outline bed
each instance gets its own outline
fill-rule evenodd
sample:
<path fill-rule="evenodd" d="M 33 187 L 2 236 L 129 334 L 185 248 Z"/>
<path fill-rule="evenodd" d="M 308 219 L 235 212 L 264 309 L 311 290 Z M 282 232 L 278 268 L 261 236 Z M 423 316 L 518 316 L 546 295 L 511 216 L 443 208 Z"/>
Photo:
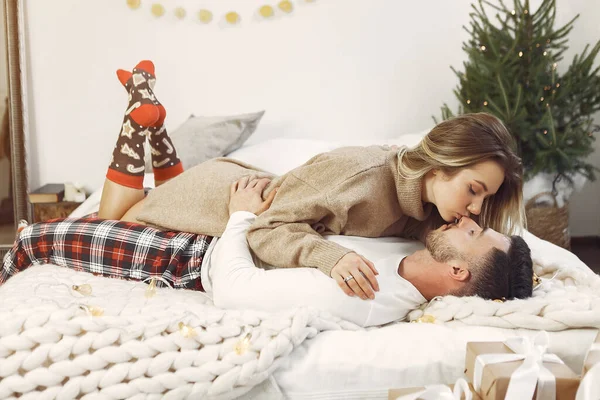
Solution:
<path fill-rule="evenodd" d="M 135 398 L 170 397 L 234 398 L 347 399 L 385 399 L 388 389 L 438 383 L 452 383 L 463 374 L 466 342 L 471 341 L 502 340 L 515 335 L 534 336 L 537 332 L 527 316 L 504 305 L 489 314 L 468 303 L 440 302 L 410 315 L 413 322 L 425 313 L 435 316 L 435 323 L 392 323 L 387 326 L 364 330 L 316 310 L 293 310 L 277 315 L 216 309 L 202 293 L 157 288 L 156 295 L 148 296 L 148 287 L 145 283 L 113 280 L 49 265 L 32 267 L 12 278 L 0 288 L 0 372 L 0 398 L 28 394 L 34 397 L 42 392 L 50 397 Z M 549 331 L 551 352 L 556 353 L 575 373 L 580 373 L 586 352 L 594 339 L 600 324 L 598 288 L 600 279 L 572 253 L 525 233 L 533 253 L 537 272 L 547 279 L 548 287 L 529 303 L 515 304 L 516 308 L 549 300 L 550 293 L 557 301 L 543 304 L 546 311 L 544 329 Z M 362 141 L 331 142 L 297 139 L 274 139 L 242 147 L 229 155 L 278 174 L 309 159 L 312 155 L 343 145 L 375 144 Z M 78 217 L 97 211 L 102 190 L 97 189 L 71 216 Z M 377 144 L 415 144 L 423 132 L 391 139 Z M 72 288 L 86 284 L 93 288 L 92 296 L 84 297 Z M 254 338 L 246 350 L 239 352 L 251 330 Z M 574 322 L 564 314 L 585 316 Z M 146 175 L 145 186 L 152 186 L 152 175 Z M 581 288 L 585 280 L 594 282 L 589 288 Z M 385 243 L 375 251 L 385 252 Z M 471 316 L 464 312 L 470 306 Z M 280 157 L 264 157 L 276 153 Z"/>

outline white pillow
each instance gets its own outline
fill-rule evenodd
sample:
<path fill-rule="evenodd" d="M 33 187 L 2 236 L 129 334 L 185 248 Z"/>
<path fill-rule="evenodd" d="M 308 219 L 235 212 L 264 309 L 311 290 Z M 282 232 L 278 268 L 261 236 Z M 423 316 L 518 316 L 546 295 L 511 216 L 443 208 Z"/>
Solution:
<path fill-rule="evenodd" d="M 183 165 L 184 169 L 188 169 L 209 159 L 220 157 L 241 147 L 244 143 L 255 131 L 265 111 L 260 111 L 254 113 L 225 116 L 196 116 L 192 115 L 180 126 L 169 134 L 177 151 L 177 154 Z M 152 172 L 150 152 L 146 143 L 146 172 Z"/>
<path fill-rule="evenodd" d="M 339 141 L 327 141 L 311 139 L 298 139 L 286 138 L 270 139 L 251 145 L 244 146 L 226 156 L 240 160 L 277 175 L 281 175 L 303 164 L 311 158 L 318 154 L 336 149 L 340 147 L 353 146 L 384 145 L 390 145 L 394 144 L 400 146 L 405 145 L 411 147 L 417 144 L 428 131 L 402 135 L 395 138 L 381 139 L 354 139 Z"/>

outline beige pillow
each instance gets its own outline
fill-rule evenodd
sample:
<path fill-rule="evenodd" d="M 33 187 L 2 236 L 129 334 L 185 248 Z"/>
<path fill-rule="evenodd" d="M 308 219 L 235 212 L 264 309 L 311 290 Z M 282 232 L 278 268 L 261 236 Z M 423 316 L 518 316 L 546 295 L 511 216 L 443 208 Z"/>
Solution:
<path fill-rule="evenodd" d="M 265 111 L 255 113 L 226 116 L 199 117 L 192 115 L 180 126 L 174 131 L 169 133 L 177 152 L 179 158 L 182 162 L 184 169 L 188 169 L 205 161 L 213 158 L 220 157 L 241 147 L 244 143 L 256 129 Z M 150 153 L 146 146 L 146 172 L 152 172 Z"/>

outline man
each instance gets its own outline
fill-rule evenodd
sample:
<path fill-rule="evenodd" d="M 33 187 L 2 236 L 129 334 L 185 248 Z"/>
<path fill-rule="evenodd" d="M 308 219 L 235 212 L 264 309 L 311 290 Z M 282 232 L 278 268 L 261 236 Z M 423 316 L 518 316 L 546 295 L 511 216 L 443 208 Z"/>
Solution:
<path fill-rule="evenodd" d="M 533 274 L 530 249 L 520 236 L 507 237 L 491 229 L 483 229 L 470 218 L 464 217 L 457 223 L 445 225 L 428 234 L 425 249 L 420 242 L 406 240 L 397 243 L 395 253 L 373 262 L 379 272 L 380 289 L 371 301 L 344 294 L 335 281 L 314 268 L 264 269 L 257 267 L 246 242 L 246 232 L 256 217 L 252 212 L 260 206 L 262 201 L 259 197 L 252 201 L 252 189 L 237 189 L 232 192 L 229 209 L 231 215 L 223 236 L 218 239 L 209 258 L 209 266 L 203 268 L 202 282 L 206 291 L 212 294 L 215 305 L 225 308 L 240 308 L 273 311 L 305 306 L 321 309 L 362 326 L 373 326 L 404 319 L 409 312 L 437 296 L 477 296 L 488 299 L 503 299 L 524 298 L 532 296 Z M 359 254 L 378 243 L 375 239 L 341 236 L 328 236 L 329 240 L 352 249 Z M 348 287 L 347 294 L 353 291 Z"/>

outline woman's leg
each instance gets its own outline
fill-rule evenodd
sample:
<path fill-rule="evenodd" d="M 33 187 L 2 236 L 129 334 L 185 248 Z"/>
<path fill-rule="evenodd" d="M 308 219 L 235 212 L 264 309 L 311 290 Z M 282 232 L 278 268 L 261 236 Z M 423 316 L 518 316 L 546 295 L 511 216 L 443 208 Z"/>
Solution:
<path fill-rule="evenodd" d="M 93 218 L 62 219 L 33 224 L 23 229 L 12 248 L 6 255 L 0 273 L 0 286 L 12 276 L 32 265 L 49 263 L 60 266 L 114 278 L 136 280 L 144 280 L 151 277 L 161 277 L 171 283 L 173 287 L 195 290 L 203 290 L 200 278 L 200 271 L 204 255 L 212 239 L 208 236 L 176 232 L 166 232 L 134 223 Z"/>
<path fill-rule="evenodd" d="M 129 102 L 120 132 L 107 173 L 99 209 L 98 217 L 104 219 L 122 219 L 127 215 L 127 220 L 138 222 L 129 210 L 144 199 L 143 183 L 145 166 L 144 157 L 144 143 L 147 137 L 151 143 L 153 166 L 156 180 L 161 183 L 181 173 L 183 168 L 164 126 L 166 111 L 154 95 L 153 88 L 155 83 L 154 66 L 151 61 L 141 61 L 131 72 L 120 70 L 117 73 L 119 79 L 129 93 Z"/>

